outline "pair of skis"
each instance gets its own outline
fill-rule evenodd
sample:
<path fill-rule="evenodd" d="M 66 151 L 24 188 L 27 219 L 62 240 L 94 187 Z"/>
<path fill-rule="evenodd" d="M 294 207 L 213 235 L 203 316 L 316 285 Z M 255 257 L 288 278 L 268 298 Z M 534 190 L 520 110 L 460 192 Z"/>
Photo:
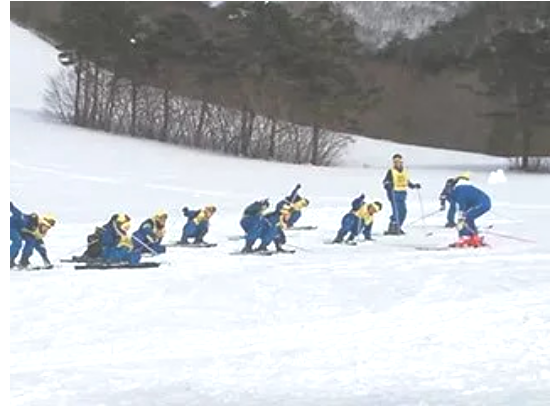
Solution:
<path fill-rule="evenodd" d="M 153 268 L 158 267 L 162 264 L 159 262 L 140 262 L 137 264 L 132 264 L 124 262 L 122 263 L 112 263 L 101 261 L 96 262 L 78 263 L 73 268 L 77 270 L 90 270 L 94 269 L 96 270 L 119 269 L 130 269 Z M 16 271 L 38 271 L 54 269 L 57 266 L 51 265 L 47 266 L 30 266 L 23 268 L 12 268 Z M 67 260 L 61 260 L 61 262 L 72 262 L 76 263 L 75 261 Z"/>
<path fill-rule="evenodd" d="M 101 259 L 78 256 L 73 256 L 72 258 L 60 260 L 64 263 L 72 263 L 77 264 L 73 267 L 77 270 L 88 270 L 129 269 L 155 268 L 160 266 L 162 262 L 155 262 L 151 261 L 147 262 L 140 262 L 136 264 L 131 264 L 127 262 L 108 262 Z M 188 243 L 175 242 L 167 245 L 167 246 L 174 247 L 202 248 L 214 247 L 218 245 L 214 243 Z M 43 267 L 38 266 L 31 268 L 35 270 L 43 269 Z"/>

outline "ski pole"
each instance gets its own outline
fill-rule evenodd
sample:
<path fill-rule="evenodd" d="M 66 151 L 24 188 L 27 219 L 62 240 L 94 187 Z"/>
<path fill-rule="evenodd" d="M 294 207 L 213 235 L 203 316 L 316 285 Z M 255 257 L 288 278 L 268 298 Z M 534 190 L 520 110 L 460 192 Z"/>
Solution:
<path fill-rule="evenodd" d="M 416 219 L 411 222 L 409 222 L 407 226 L 410 226 L 422 220 L 424 220 L 440 212 L 440 210 L 439 209 L 424 215 L 421 217 Z"/>
<path fill-rule="evenodd" d="M 134 236 L 132 238 L 133 242 L 135 240 L 147 249 L 152 253 L 152 256 L 156 256 L 158 255 L 156 251 L 148 245 L 142 241 L 138 238 Z"/>
<path fill-rule="evenodd" d="M 520 223 L 521 221 L 517 219 L 514 219 L 510 217 L 500 213 L 495 211 L 497 210 L 493 209 L 491 211 L 495 216 L 508 220 L 512 222 Z"/>
<path fill-rule="evenodd" d="M 84 247 L 82 246 L 72 249 L 72 250 L 65 254 L 63 255 L 66 256 L 70 256 L 76 252 L 82 249 Z M 88 247 L 93 244 L 97 243 L 99 240 L 97 239 L 93 241 L 87 243 L 87 247 Z M 64 259 L 64 257 L 63 258 L 60 259 Z"/>
<path fill-rule="evenodd" d="M 485 233 L 492 235 L 522 242 L 527 243 L 537 243 L 537 241 L 536 240 L 524 238 L 512 235 L 509 235 L 493 231 L 487 230 L 486 229 Z"/>
<path fill-rule="evenodd" d="M 311 250 L 306 248 L 290 244 L 285 244 L 285 246 L 289 247 L 306 252 L 312 252 Z"/>
<path fill-rule="evenodd" d="M 423 228 L 426 229 L 425 215 L 424 210 L 423 203 L 420 191 L 421 190 L 417 189 L 417 192 L 420 205 L 421 213 L 421 217 L 423 224 Z"/>

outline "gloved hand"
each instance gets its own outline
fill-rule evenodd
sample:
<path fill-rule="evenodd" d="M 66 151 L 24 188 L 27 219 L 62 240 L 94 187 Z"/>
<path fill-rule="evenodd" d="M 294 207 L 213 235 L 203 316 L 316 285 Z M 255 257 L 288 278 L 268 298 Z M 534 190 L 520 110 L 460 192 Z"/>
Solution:
<path fill-rule="evenodd" d="M 445 203 L 441 203 L 440 206 L 439 211 L 445 211 L 446 205 L 445 207 Z"/>
<path fill-rule="evenodd" d="M 415 183 L 417 184 L 413 184 L 413 188 L 416 189 L 421 189 L 421 184 L 419 183 Z"/>
<path fill-rule="evenodd" d="M 301 188 L 301 184 L 299 182 L 296 186 L 296 189 L 300 189 Z"/>
<path fill-rule="evenodd" d="M 189 210 L 190 209 L 186 206 L 182 208 L 182 213 L 183 211 L 184 216 L 187 216 L 187 214 Z"/>
<path fill-rule="evenodd" d="M 455 226 L 458 230 L 462 230 L 466 225 L 466 221 L 464 217 L 465 216 L 461 216 L 457 221 L 456 226 Z"/>

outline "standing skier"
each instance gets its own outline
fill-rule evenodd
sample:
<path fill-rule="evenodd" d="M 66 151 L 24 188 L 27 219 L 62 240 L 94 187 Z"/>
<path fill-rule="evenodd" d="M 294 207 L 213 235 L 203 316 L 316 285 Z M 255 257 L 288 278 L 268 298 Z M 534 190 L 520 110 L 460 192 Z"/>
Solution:
<path fill-rule="evenodd" d="M 401 235 L 405 233 L 401 228 L 406 218 L 407 212 L 406 202 L 407 196 L 407 188 L 416 189 L 421 189 L 421 184 L 410 182 L 408 171 L 404 168 L 402 155 L 396 153 L 392 158 L 393 166 L 388 171 L 383 181 L 383 185 L 385 189 L 392 208 L 392 212 L 388 229 L 384 234 L 393 235 Z"/>

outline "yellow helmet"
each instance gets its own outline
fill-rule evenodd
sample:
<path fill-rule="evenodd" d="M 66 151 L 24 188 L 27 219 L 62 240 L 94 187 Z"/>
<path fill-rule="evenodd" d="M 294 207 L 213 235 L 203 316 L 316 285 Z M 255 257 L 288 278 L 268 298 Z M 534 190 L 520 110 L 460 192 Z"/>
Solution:
<path fill-rule="evenodd" d="M 157 220 L 162 221 L 167 219 L 168 215 L 165 211 L 160 209 L 161 210 L 156 211 L 153 217 Z"/>
<path fill-rule="evenodd" d="M 56 220 L 53 214 L 46 214 L 39 218 L 39 224 L 45 226 L 49 228 L 51 228 L 56 224 Z"/>
<path fill-rule="evenodd" d="M 204 207 L 204 210 L 206 213 L 210 213 L 212 216 L 217 210 L 217 209 L 215 205 L 208 205 Z"/>
<path fill-rule="evenodd" d="M 382 203 L 381 203 L 377 201 L 376 202 L 370 203 L 368 205 L 368 210 L 373 210 L 375 214 L 376 213 L 382 210 Z"/>
<path fill-rule="evenodd" d="M 119 213 L 116 218 L 116 222 L 118 225 L 122 225 L 126 223 L 130 222 L 131 218 L 127 214 L 123 213 Z"/>
<path fill-rule="evenodd" d="M 465 171 L 463 172 L 455 179 L 460 180 L 458 179 L 470 180 L 470 173 L 469 171 Z"/>
<path fill-rule="evenodd" d="M 308 207 L 309 203 L 309 201 L 307 198 L 301 197 L 299 199 L 295 201 L 292 205 L 295 210 L 301 210 L 304 208 Z"/>

